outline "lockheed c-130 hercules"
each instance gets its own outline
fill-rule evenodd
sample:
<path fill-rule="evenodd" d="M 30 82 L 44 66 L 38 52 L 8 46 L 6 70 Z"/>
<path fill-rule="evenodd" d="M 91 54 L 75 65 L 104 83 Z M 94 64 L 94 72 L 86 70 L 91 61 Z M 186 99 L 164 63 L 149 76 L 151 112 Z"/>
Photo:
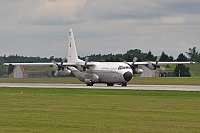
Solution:
<path fill-rule="evenodd" d="M 184 64 L 195 63 L 193 62 L 159 62 L 159 56 L 156 61 L 137 62 L 137 58 L 135 57 L 132 62 L 88 62 L 89 57 L 86 57 L 84 61 L 78 58 L 75 42 L 73 33 L 72 29 L 69 30 L 68 39 L 68 51 L 67 62 L 65 62 L 65 58 L 62 62 L 58 63 L 54 61 L 53 61 L 49 63 L 4 63 L 4 65 L 9 65 L 9 64 L 13 65 L 34 66 L 52 66 L 54 73 L 55 77 L 59 72 L 64 72 L 67 74 L 73 73 L 80 81 L 85 82 L 86 85 L 91 86 L 96 83 L 106 83 L 108 87 L 109 86 L 114 86 L 115 83 L 119 84 L 122 86 L 127 86 L 127 82 L 129 82 L 132 78 L 134 73 L 139 74 L 143 73 L 143 70 L 138 68 L 138 65 L 144 65 L 150 69 L 153 70 L 161 66 L 158 65 L 167 64 Z"/>

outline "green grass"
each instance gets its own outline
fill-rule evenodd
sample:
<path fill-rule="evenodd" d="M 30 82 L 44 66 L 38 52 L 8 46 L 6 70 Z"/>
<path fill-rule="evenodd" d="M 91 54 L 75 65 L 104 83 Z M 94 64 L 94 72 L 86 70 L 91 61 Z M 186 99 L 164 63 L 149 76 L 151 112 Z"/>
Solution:
<path fill-rule="evenodd" d="M 199 77 L 200 75 L 200 63 L 196 63 L 194 64 L 187 64 L 186 66 L 190 68 L 190 73 L 192 77 Z"/>
<path fill-rule="evenodd" d="M 55 83 L 70 84 L 79 84 L 84 82 L 79 81 L 77 78 L 73 77 L 60 78 L 54 77 L 56 78 L 52 77 L 50 78 L 0 78 L 0 83 L 53 83 L 57 84 Z"/>
<path fill-rule="evenodd" d="M 199 87 L 200 83 L 200 77 L 134 77 L 136 78 L 132 77 L 134 78 L 127 84 L 134 84 L 149 85 L 198 85 Z"/>
<path fill-rule="evenodd" d="M 189 133 L 187 132 L 200 132 L 200 93 L 198 92 L 163 91 L 145 91 L 123 90 L 107 90 L 85 89 L 63 89 L 41 88 L 0 88 L 0 132 L 21 132 L 63 132 L 169 132 L 167 133 L 176 132 Z M 20 91 L 24 91 L 24 95 L 20 95 Z"/>

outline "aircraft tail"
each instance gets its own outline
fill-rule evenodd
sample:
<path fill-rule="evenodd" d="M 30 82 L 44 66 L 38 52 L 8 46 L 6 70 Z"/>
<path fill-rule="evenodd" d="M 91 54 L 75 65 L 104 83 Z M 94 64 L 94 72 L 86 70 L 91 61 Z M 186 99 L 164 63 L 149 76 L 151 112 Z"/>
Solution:
<path fill-rule="evenodd" d="M 77 53 L 75 42 L 74 38 L 73 31 L 71 28 L 69 31 L 68 46 L 68 59 L 67 57 L 69 63 L 70 62 L 80 62 L 83 61 L 79 59 Z"/>

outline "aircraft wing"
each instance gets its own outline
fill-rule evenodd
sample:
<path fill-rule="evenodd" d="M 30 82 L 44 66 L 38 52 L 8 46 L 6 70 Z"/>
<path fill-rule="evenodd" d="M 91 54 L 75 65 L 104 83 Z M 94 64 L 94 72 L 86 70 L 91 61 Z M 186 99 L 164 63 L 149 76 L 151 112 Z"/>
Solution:
<path fill-rule="evenodd" d="M 158 62 L 157 64 L 159 65 L 160 63 L 160 65 L 165 64 L 194 64 L 196 62 Z M 154 63 L 156 63 L 155 61 Z"/>
<path fill-rule="evenodd" d="M 16 65 L 23 66 L 50 66 L 54 64 L 53 62 L 48 62 L 50 63 L 4 63 L 4 65 L 11 65 L 18 66 Z M 65 62 L 67 63 L 63 63 L 63 66 L 74 66 L 77 64 L 75 63 L 69 63 Z M 60 62 L 56 63 L 60 65 L 62 63 Z"/>
<path fill-rule="evenodd" d="M 193 64 L 196 62 L 158 62 L 157 65 L 171 64 Z M 148 62 L 135 62 L 134 65 L 143 65 L 152 64 L 156 64 L 156 62 L 146 61 Z M 127 63 L 131 64 L 134 62 L 129 62 Z"/>
<path fill-rule="evenodd" d="M 50 62 L 46 63 L 4 63 L 4 65 L 11 65 L 18 66 L 16 65 L 23 66 L 50 66 L 54 64 L 53 62 Z M 71 62 L 73 63 L 65 62 L 62 64 L 62 66 L 73 66 L 71 67 L 75 66 L 74 67 L 78 65 L 84 65 L 84 62 L 79 62 L 81 63 L 77 62 L 79 63 Z M 94 66 L 94 63 L 93 62 L 89 62 L 88 61 L 87 66 L 91 67 L 89 66 Z M 61 65 L 61 64 L 61 62 L 57 62 L 56 64 Z"/>
<path fill-rule="evenodd" d="M 24 66 L 50 66 L 54 64 L 53 62 L 48 62 L 50 63 L 4 63 L 4 65 L 12 65 L 17 66 L 15 65 Z M 157 64 L 159 65 L 168 64 L 193 64 L 196 62 L 158 62 Z M 75 66 L 79 64 L 82 65 L 85 63 L 71 63 L 65 62 L 64 61 L 63 66 Z M 152 62 L 148 61 L 149 62 L 135 62 L 134 65 L 146 65 L 150 63 L 152 64 L 156 64 L 156 62 Z M 87 66 L 94 66 L 94 63 L 93 62 L 89 62 L 88 61 Z M 56 63 L 60 65 L 62 63 L 60 62 Z M 130 64 L 132 64 L 132 62 L 127 62 Z"/>

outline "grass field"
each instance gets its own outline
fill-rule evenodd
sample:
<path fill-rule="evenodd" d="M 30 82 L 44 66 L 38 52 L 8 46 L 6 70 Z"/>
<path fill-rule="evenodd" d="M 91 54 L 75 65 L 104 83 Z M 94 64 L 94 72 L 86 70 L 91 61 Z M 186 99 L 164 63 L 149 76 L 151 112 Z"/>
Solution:
<path fill-rule="evenodd" d="M 200 132 L 200 92 L 163 91 L 146 91 L 124 90 L 108 90 L 86 89 L 63 89 L 41 88 L 0 88 L 0 133 L 15 132 L 57 132 L 61 133 L 64 132 L 141 132 L 164 132 L 169 133 L 174 132 L 189 133 Z M 22 90 L 25 95 L 19 95 Z"/>
<path fill-rule="evenodd" d="M 200 83 L 200 77 L 140 77 L 142 78 L 135 77 L 137 78 L 133 78 L 129 83 L 130 84 L 135 84 L 150 85 L 198 85 L 199 87 Z"/>
<path fill-rule="evenodd" d="M 127 84 L 134 84 L 151 85 L 200 85 L 200 77 L 133 77 L 133 79 Z M 25 78 L 21 79 L 11 78 L 0 78 L 0 83 L 59 83 L 70 84 L 68 83 L 75 84 L 83 84 L 83 82 L 80 82 L 77 78 L 73 77 L 67 77 L 65 78 Z"/>

